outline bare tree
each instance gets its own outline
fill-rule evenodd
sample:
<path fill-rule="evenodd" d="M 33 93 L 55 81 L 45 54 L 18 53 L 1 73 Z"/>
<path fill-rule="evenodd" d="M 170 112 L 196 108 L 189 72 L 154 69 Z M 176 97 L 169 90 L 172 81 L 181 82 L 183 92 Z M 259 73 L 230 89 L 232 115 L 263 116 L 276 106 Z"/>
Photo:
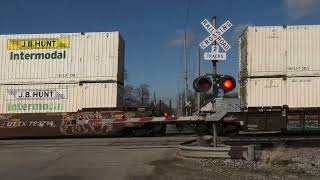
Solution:
<path fill-rule="evenodd" d="M 135 96 L 135 87 L 131 85 L 125 85 L 124 90 L 124 105 L 127 107 L 131 107 L 136 106 L 138 102 L 137 103 L 137 98 Z"/>
<path fill-rule="evenodd" d="M 136 97 L 138 102 L 138 105 L 143 106 L 149 106 L 150 94 L 149 85 L 147 84 L 142 84 L 138 86 L 135 90 Z"/>

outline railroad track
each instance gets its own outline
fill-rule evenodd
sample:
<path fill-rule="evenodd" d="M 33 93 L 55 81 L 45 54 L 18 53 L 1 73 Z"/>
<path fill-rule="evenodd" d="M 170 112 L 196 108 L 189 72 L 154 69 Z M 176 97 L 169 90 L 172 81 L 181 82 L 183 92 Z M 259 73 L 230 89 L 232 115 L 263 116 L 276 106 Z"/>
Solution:
<path fill-rule="evenodd" d="M 17 147 L 15 148 L 24 147 L 63 147 L 86 146 L 100 146 L 113 147 L 111 146 L 117 147 L 121 146 L 126 147 L 133 146 L 137 147 L 138 146 L 168 146 L 177 147 L 181 143 L 195 138 L 193 137 L 195 136 L 190 135 L 186 136 L 181 136 L 159 137 L 133 137 L 127 138 L 123 137 L 119 138 L 73 138 L 61 139 L 63 138 L 57 139 L 18 139 L 0 140 L 0 148 Z"/>

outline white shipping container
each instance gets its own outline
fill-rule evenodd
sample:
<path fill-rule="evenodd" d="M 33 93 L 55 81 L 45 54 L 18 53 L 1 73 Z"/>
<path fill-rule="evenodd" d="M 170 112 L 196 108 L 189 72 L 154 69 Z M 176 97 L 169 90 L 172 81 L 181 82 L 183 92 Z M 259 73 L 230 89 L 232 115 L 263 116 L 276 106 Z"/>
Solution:
<path fill-rule="evenodd" d="M 248 27 L 244 33 L 240 36 L 239 57 L 239 65 L 240 79 L 244 79 L 248 77 L 279 76 L 279 75 L 288 76 L 320 76 L 320 25 L 303 25 L 301 26 L 274 26 Z"/>
<path fill-rule="evenodd" d="M 242 108 L 256 107 L 279 106 L 287 105 L 291 108 L 303 108 L 320 107 L 320 93 L 318 90 L 320 87 L 320 77 L 292 77 L 288 78 L 248 78 L 247 80 L 240 83 L 239 94 Z"/>
<path fill-rule="evenodd" d="M 32 113 L 67 112 L 76 112 L 85 108 L 112 108 L 121 107 L 122 103 L 121 97 L 122 93 L 122 86 L 115 83 L 87 83 L 83 84 L 50 84 L 18 85 L 0 85 L 0 113 Z"/>
<path fill-rule="evenodd" d="M 88 84 L 83 84 L 81 87 L 83 96 L 82 99 L 82 108 L 102 108 L 100 107 L 110 108 L 121 107 L 123 102 L 122 100 L 123 96 L 123 86 L 119 85 L 115 83 L 86 83 Z"/>
<path fill-rule="evenodd" d="M 0 84 L 23 84 L 46 83 L 76 83 L 82 81 L 117 81 L 123 84 L 124 54 L 124 43 L 120 36 L 119 32 L 91 32 L 89 33 L 70 33 L 48 34 L 31 34 L 9 35 L 0 35 Z"/>

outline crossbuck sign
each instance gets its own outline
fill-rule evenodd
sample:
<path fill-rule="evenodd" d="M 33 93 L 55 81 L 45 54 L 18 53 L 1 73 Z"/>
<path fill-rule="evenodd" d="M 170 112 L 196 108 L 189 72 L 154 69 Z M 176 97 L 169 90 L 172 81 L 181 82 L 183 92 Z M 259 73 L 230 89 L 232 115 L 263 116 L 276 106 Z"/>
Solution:
<path fill-rule="evenodd" d="M 206 49 L 209 46 L 215 41 L 220 45 L 222 49 L 226 52 L 231 48 L 229 44 L 227 42 L 222 36 L 222 34 L 223 34 L 232 27 L 232 23 L 228 20 L 217 29 L 214 28 L 210 22 L 206 19 L 204 19 L 201 23 L 204 28 L 208 31 L 210 35 L 199 44 L 202 49 Z M 213 46 L 212 48 L 212 52 L 210 53 L 205 53 L 204 58 L 206 60 L 225 60 L 226 58 L 226 53 L 219 53 L 219 47 L 217 46 Z"/>

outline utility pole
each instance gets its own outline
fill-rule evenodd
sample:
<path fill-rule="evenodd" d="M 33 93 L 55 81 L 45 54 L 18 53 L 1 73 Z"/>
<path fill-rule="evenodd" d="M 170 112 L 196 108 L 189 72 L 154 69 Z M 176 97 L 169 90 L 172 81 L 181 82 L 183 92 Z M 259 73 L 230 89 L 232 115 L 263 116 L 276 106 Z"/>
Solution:
<path fill-rule="evenodd" d="M 217 98 L 218 94 L 218 90 L 216 82 L 216 76 L 218 72 L 217 71 L 217 60 L 213 60 L 212 62 L 213 68 L 213 87 L 212 85 L 213 91 L 213 97 L 214 99 Z M 215 122 L 213 120 L 213 128 L 212 126 L 213 134 L 213 146 L 216 147 L 217 147 L 217 130 Z M 215 15 L 212 19 L 212 24 L 215 29 L 216 29 L 216 23 L 217 19 Z M 218 44 L 216 43 L 218 42 L 214 41 L 214 45 Z"/>
<path fill-rule="evenodd" d="M 163 114 L 162 113 L 162 100 L 159 100 L 159 113 Z"/>
<path fill-rule="evenodd" d="M 176 109 L 175 110 L 176 116 L 180 116 L 180 106 L 179 103 L 180 105 L 180 100 L 178 99 L 180 99 L 178 95 L 176 98 Z"/>
<path fill-rule="evenodd" d="M 214 77 L 213 86 L 213 98 L 216 98 L 218 95 L 218 90 L 217 85 L 215 80 L 215 76 L 218 74 L 217 67 L 217 62 L 219 61 L 215 60 L 212 60 L 213 69 L 213 73 L 212 71 Z M 217 19 L 216 16 L 213 16 L 212 21 L 212 25 L 216 30 L 217 25 L 216 24 Z M 212 43 L 215 45 L 217 45 L 217 42 L 215 41 Z"/>
<path fill-rule="evenodd" d="M 197 77 L 199 77 L 201 72 L 200 69 L 200 50 L 201 49 L 197 48 L 196 52 L 196 56 L 197 72 Z M 200 95 L 201 95 L 198 91 L 197 96 L 197 105 L 198 115 L 200 115 L 201 106 L 200 101 Z"/>
<path fill-rule="evenodd" d="M 188 102 L 188 68 L 187 70 L 188 66 L 187 59 L 186 42 L 186 30 L 184 30 L 184 42 L 183 40 L 184 48 L 184 53 L 185 69 L 185 78 L 184 76 L 185 82 L 185 115 L 188 115 L 188 106 L 187 108 Z"/>
<path fill-rule="evenodd" d="M 184 106 L 182 105 L 184 104 L 183 93 L 181 93 L 180 100 L 180 104 L 181 110 L 180 111 L 180 115 L 183 115 L 184 114 L 183 109 Z"/>
<path fill-rule="evenodd" d="M 156 99 L 155 90 L 153 96 L 153 102 L 154 100 L 153 104 L 154 102 L 154 106 L 156 106 Z"/>
<path fill-rule="evenodd" d="M 177 90 L 177 111 L 176 109 L 177 116 L 181 116 L 182 114 L 181 99 L 181 94 L 182 94 L 180 90 L 180 77 L 179 76 L 178 81 L 177 85 L 178 83 Z"/>

